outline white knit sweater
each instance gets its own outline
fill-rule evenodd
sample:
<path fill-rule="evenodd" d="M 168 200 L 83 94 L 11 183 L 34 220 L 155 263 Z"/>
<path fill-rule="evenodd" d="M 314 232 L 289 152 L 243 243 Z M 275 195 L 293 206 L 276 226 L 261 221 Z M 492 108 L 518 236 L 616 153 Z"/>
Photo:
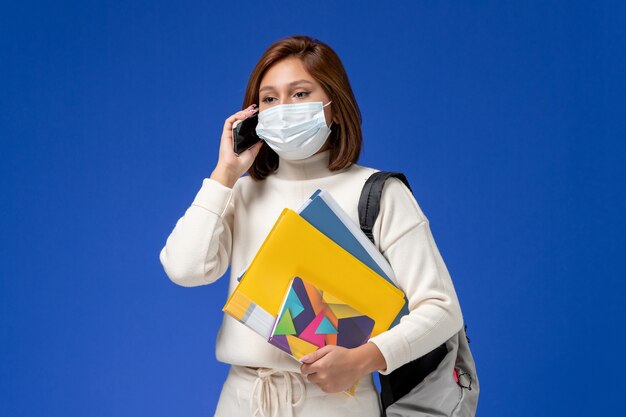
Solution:
<path fill-rule="evenodd" d="M 299 161 L 280 160 L 278 170 L 263 181 L 255 181 L 247 176 L 241 177 L 231 189 L 209 178 L 205 178 L 191 205 L 177 222 L 160 253 L 160 260 L 169 278 L 177 284 L 188 287 L 209 284 L 221 277 L 230 265 L 229 296 L 237 285 L 236 277 L 251 261 L 284 207 L 297 210 L 317 188 L 327 190 L 358 226 L 358 200 L 365 181 L 376 170 L 355 164 L 345 170 L 332 172 L 328 168 L 329 150 Z M 432 237 L 428 221 L 410 192 L 400 181 L 394 178 L 388 181 L 382 195 L 380 213 L 373 231 L 377 245 L 392 267 L 399 287 L 407 294 L 410 312 L 397 326 L 371 339 L 381 351 L 387 364 L 386 374 L 437 347 L 462 328 L 462 314 L 450 276 Z M 245 366 L 262 367 L 299 372 L 299 363 L 229 315 L 224 314 L 216 345 L 216 359 L 226 363 Z"/>

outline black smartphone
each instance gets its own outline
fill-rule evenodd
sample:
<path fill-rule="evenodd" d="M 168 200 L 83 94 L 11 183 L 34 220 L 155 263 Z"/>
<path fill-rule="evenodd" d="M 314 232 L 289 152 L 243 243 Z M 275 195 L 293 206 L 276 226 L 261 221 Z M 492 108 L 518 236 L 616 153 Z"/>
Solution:
<path fill-rule="evenodd" d="M 233 138 L 234 152 L 238 155 L 248 149 L 261 140 L 257 135 L 255 131 L 258 121 L 257 113 L 236 124 L 233 128 Z"/>

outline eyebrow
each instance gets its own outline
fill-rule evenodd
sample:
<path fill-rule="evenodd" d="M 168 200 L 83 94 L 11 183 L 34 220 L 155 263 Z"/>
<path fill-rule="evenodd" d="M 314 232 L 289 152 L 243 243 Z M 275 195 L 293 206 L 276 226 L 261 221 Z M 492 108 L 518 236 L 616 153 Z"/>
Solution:
<path fill-rule="evenodd" d="M 292 87 L 299 84 L 308 84 L 313 85 L 313 83 L 307 80 L 301 79 L 303 80 L 300 80 L 294 81 L 288 84 L 289 87 Z M 259 92 L 261 92 L 265 90 L 274 90 L 274 87 L 272 86 L 264 86 L 259 89 Z"/>

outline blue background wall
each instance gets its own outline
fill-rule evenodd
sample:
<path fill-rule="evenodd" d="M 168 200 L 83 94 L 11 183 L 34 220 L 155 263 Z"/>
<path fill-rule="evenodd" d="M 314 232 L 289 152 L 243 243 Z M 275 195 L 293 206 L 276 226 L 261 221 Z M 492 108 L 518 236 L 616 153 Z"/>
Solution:
<path fill-rule="evenodd" d="M 223 119 L 240 108 L 248 73 L 269 43 L 290 34 L 309 34 L 330 44 L 342 57 L 363 113 L 365 141 L 361 164 L 406 172 L 454 280 L 464 310 L 482 382 L 479 416 L 608 415 L 618 409 L 625 386 L 622 370 L 624 313 L 624 199 L 626 116 L 626 8 L 623 2 L 526 1 L 416 2 L 203 2 L 127 1 L 93 3 L 84 1 L 4 3 L 0 17 L 0 185 L 2 193 L 0 247 L 2 257 L 0 297 L 0 416 L 211 416 L 228 366 L 215 361 L 214 344 L 226 291 L 226 278 L 208 287 L 184 288 L 170 283 L 157 257 L 173 227 L 215 165 Z"/>

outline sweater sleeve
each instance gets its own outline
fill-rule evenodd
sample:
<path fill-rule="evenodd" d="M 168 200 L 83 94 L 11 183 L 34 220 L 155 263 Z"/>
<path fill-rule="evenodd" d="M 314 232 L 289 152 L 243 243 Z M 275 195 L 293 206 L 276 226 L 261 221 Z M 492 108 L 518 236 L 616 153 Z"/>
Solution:
<path fill-rule="evenodd" d="M 433 238 L 428 221 L 410 191 L 397 178 L 392 178 L 385 185 L 381 200 L 381 209 L 374 228 L 374 236 L 382 253 L 389 261 L 394 271 L 398 286 L 404 291 L 408 300 L 409 314 L 403 317 L 396 326 L 370 339 L 379 348 L 387 363 L 387 368 L 379 373 L 386 375 L 403 365 L 429 352 L 444 342 L 461 329 L 463 322 L 461 310 L 451 278 Z"/>
<path fill-rule="evenodd" d="M 176 284 L 187 287 L 197 286 L 212 283 L 224 274 L 230 262 L 232 240 L 233 208 L 233 190 L 210 178 L 205 178 L 191 205 L 177 222 L 160 253 L 160 260 L 168 277 Z"/>

